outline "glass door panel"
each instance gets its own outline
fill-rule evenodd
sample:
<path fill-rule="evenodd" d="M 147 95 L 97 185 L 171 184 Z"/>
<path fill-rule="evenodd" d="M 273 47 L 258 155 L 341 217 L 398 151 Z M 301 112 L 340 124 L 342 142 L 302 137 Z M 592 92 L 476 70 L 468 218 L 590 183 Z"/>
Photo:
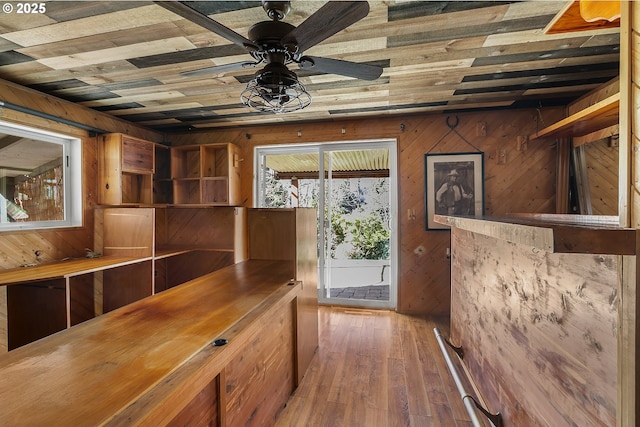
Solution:
<path fill-rule="evenodd" d="M 375 142 L 315 144 L 258 148 L 256 152 L 256 206 L 274 208 L 313 207 L 318 209 L 319 223 L 318 231 L 319 255 L 318 293 L 320 302 L 343 305 L 377 308 L 395 308 L 397 299 L 396 268 L 397 226 L 395 222 L 396 196 L 395 141 L 379 141 Z"/>

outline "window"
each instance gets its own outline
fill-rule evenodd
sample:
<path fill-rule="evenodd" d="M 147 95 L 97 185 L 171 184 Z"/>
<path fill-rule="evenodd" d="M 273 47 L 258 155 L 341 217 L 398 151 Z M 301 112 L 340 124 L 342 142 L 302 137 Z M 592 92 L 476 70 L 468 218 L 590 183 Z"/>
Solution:
<path fill-rule="evenodd" d="M 0 231 L 79 226 L 82 224 L 81 153 L 81 141 L 77 138 L 0 121 Z"/>

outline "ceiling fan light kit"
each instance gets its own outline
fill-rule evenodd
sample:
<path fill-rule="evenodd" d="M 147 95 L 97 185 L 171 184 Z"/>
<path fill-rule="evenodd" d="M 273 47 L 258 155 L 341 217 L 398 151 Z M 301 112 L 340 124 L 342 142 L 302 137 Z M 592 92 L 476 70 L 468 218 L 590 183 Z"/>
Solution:
<path fill-rule="evenodd" d="M 255 73 L 255 77 L 248 82 L 247 86 L 241 94 L 241 100 L 243 104 L 261 112 L 284 113 L 300 110 L 308 106 L 312 102 L 312 98 L 303 85 L 299 82 L 296 74 L 286 68 L 283 64 L 275 63 L 269 63 L 264 69 Z"/>
<path fill-rule="evenodd" d="M 194 9 L 184 2 L 172 2 L 160 1 L 156 2 L 167 9 L 245 48 L 257 63 L 251 64 L 246 61 L 203 69 L 184 72 L 183 76 L 191 77 L 245 69 L 262 63 L 266 64 L 263 69 L 258 71 L 242 92 L 240 98 L 243 104 L 261 112 L 284 113 L 303 109 L 311 103 L 312 98 L 295 73 L 288 69 L 287 65 L 294 63 L 301 69 L 322 73 L 331 73 L 366 80 L 375 80 L 383 73 L 381 67 L 341 60 L 307 56 L 302 56 L 305 50 L 323 41 L 365 17 L 369 11 L 369 4 L 365 1 L 329 1 L 297 27 L 282 21 L 291 10 L 290 1 L 272 1 L 262 0 L 263 9 L 271 20 L 257 23 L 251 27 L 246 38 Z"/>

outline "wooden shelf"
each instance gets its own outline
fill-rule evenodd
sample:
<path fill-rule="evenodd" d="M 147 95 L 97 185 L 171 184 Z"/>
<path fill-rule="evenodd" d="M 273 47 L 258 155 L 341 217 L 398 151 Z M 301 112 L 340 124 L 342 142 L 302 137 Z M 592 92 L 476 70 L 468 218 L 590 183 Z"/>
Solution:
<path fill-rule="evenodd" d="M 582 136 L 619 123 L 619 106 L 620 94 L 616 93 L 591 106 L 580 111 L 541 130 L 529 136 L 529 140 L 533 140 L 543 138 L 552 138 Z"/>
<path fill-rule="evenodd" d="M 227 205 L 234 206 L 240 204 L 239 169 L 239 148 L 233 144 L 222 143 L 218 144 L 211 144 L 171 147 L 171 176 L 173 180 L 173 204 L 222 206 Z"/>
<path fill-rule="evenodd" d="M 151 260 L 151 257 L 132 257 L 104 256 L 99 258 L 90 258 L 72 259 L 55 263 L 45 264 L 28 267 L 24 267 L 7 270 L 0 272 L 0 285 L 18 284 L 23 283 L 60 278 L 67 278 L 71 277 L 138 263 Z"/>
<path fill-rule="evenodd" d="M 208 248 L 188 246 L 167 246 L 163 247 L 156 248 L 155 255 L 154 257 L 156 260 L 175 256 L 195 251 L 223 252 L 224 253 L 234 253 L 235 249 L 231 248 L 227 249 L 212 248 Z"/>
<path fill-rule="evenodd" d="M 567 4 L 565 8 L 559 12 L 544 30 L 544 34 L 561 34 L 569 32 L 596 30 L 611 28 L 618 28 L 620 25 L 620 7 L 619 2 L 590 2 L 592 6 L 604 5 L 606 8 L 611 8 L 607 13 L 597 17 L 600 19 L 594 19 L 588 15 L 584 17 L 581 12 L 580 1 L 574 1 Z"/>
<path fill-rule="evenodd" d="M 549 252 L 556 253 L 606 254 L 617 255 L 636 255 L 636 231 L 632 229 L 622 228 L 613 224 L 609 221 L 603 222 L 596 217 L 581 216 L 572 222 L 568 215 L 527 216 L 523 215 L 500 218 L 485 217 L 481 218 L 461 217 L 435 215 L 434 219 L 438 223 L 492 237 L 510 242 L 529 246 Z"/>

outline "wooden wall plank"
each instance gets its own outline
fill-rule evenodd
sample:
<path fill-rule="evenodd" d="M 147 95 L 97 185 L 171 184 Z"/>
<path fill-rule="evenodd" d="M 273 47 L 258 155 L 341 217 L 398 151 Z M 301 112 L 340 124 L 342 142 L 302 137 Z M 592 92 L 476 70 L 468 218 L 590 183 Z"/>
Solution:
<path fill-rule="evenodd" d="M 587 165 L 587 170 L 592 211 L 594 215 L 618 215 L 618 163 L 619 151 L 617 146 L 611 146 L 612 140 L 607 138 L 592 142 L 583 146 L 585 156 Z M 617 144 L 617 138 L 613 141 Z"/>
<path fill-rule="evenodd" d="M 7 312 L 7 286 L 2 286 L 4 287 L 0 287 L 0 354 L 8 351 L 8 335 Z"/>

